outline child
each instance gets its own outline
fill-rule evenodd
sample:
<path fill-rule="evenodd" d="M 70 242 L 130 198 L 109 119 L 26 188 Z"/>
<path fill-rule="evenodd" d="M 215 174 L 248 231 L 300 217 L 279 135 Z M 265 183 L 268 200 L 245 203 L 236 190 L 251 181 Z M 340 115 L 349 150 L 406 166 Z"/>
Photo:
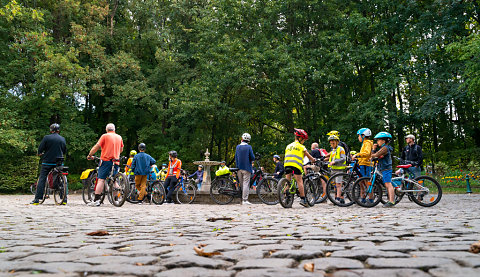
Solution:
<path fill-rule="evenodd" d="M 203 165 L 199 165 L 198 168 L 198 170 L 189 176 L 187 177 L 190 178 L 196 177 L 195 182 L 197 185 L 199 191 L 201 188 L 202 183 L 203 179 Z"/>
<path fill-rule="evenodd" d="M 345 149 L 339 145 L 340 140 L 338 136 L 334 135 L 330 135 L 328 139 L 332 149 L 329 156 L 329 166 L 332 170 L 332 175 L 338 173 L 342 173 L 345 171 L 347 159 Z M 342 186 L 343 178 L 344 177 L 340 176 L 335 178 L 334 182 L 336 187 L 336 200 L 344 205 L 345 202 L 344 197 L 342 194 Z"/>
<path fill-rule="evenodd" d="M 380 132 L 373 138 L 377 140 L 377 145 L 374 145 L 373 148 L 375 152 L 372 156 L 372 158 L 378 158 L 378 169 L 382 174 L 384 183 L 387 189 L 389 201 L 382 206 L 386 207 L 392 207 L 395 205 L 394 198 L 394 189 L 391 182 L 392 176 L 392 161 L 391 152 L 393 151 L 393 147 L 389 145 L 392 138 L 391 134 L 387 132 Z M 377 147 L 381 147 L 379 150 L 375 151 Z"/>
<path fill-rule="evenodd" d="M 358 158 L 359 170 L 362 177 L 370 177 L 372 168 L 371 167 L 371 158 L 373 146 L 373 142 L 370 138 L 372 133 L 370 129 L 366 128 L 362 128 L 357 131 L 358 139 L 362 144 L 361 148 L 360 153 L 353 155 L 352 159 Z M 363 182 L 364 185 L 360 187 L 361 189 L 361 195 L 364 195 L 364 190 L 367 186 L 366 182 Z M 366 202 L 365 197 L 360 200 L 364 203 Z M 369 199 L 369 201 L 373 202 L 373 199 Z"/>
<path fill-rule="evenodd" d="M 134 156 L 138 153 L 134 150 L 131 150 L 130 152 L 130 156 L 125 167 L 125 173 L 128 177 L 129 181 L 133 181 L 134 175 L 133 171 L 131 170 L 131 166 Z"/>
<path fill-rule="evenodd" d="M 140 143 L 138 147 L 140 153 L 135 155 L 132 161 L 131 169 L 135 175 L 135 184 L 136 188 L 139 192 L 138 200 L 140 205 L 141 204 L 146 194 L 147 175 L 149 175 L 151 170 L 151 166 L 157 162 L 149 155 L 145 153 L 146 147 L 145 143 Z"/>
<path fill-rule="evenodd" d="M 285 160 L 284 162 L 285 172 L 289 172 L 285 177 L 290 181 L 292 177 L 292 172 L 297 183 L 301 199 L 300 204 L 305 207 L 309 207 L 309 206 L 305 198 L 305 194 L 304 189 L 302 176 L 303 172 L 303 160 L 306 155 L 313 163 L 315 160 L 308 152 L 305 146 L 303 145 L 308 138 L 308 134 L 304 130 L 300 129 L 295 129 L 295 141 L 287 146 L 285 152 Z"/>

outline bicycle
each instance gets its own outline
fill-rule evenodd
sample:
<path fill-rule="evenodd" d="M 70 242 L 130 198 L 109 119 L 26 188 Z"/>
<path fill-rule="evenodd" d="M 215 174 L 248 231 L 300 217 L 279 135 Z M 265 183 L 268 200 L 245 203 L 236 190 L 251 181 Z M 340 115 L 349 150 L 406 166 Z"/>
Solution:
<path fill-rule="evenodd" d="M 229 171 L 233 174 L 226 174 L 218 176 L 213 180 L 210 189 L 210 196 L 214 202 L 221 205 L 225 205 L 231 203 L 234 198 L 242 198 L 242 185 L 239 184 L 237 179 L 233 175 L 240 169 L 236 168 L 229 168 Z M 251 189 L 253 185 L 253 182 L 250 182 L 249 188 Z"/>
<path fill-rule="evenodd" d="M 187 178 L 188 174 L 185 170 L 181 170 L 181 172 L 179 180 L 175 188 L 175 191 L 177 202 L 181 204 L 191 204 L 195 199 L 197 191 L 197 187 L 194 181 Z"/>
<path fill-rule="evenodd" d="M 362 177 L 357 179 L 354 183 L 351 190 L 351 198 L 354 202 L 360 206 L 369 208 L 378 205 L 382 198 L 382 188 L 383 184 L 382 175 L 378 168 L 378 158 L 373 160 L 374 163 L 373 168 L 374 168 L 373 173 L 370 177 Z"/>
<path fill-rule="evenodd" d="M 126 199 L 127 194 L 127 190 L 128 180 L 126 175 L 118 171 L 114 176 L 115 170 L 115 162 L 120 162 L 120 159 L 112 159 L 112 166 L 109 174 L 105 181 L 105 184 L 101 196 L 100 201 L 102 204 L 106 196 L 111 204 L 117 207 L 121 207 L 124 203 Z M 95 190 L 98 182 L 98 176 L 95 180 L 95 184 L 93 187 L 89 185 L 87 188 L 87 194 L 89 199 L 94 199 Z M 100 162 L 100 158 L 95 156 L 91 157 L 99 164 Z"/>
<path fill-rule="evenodd" d="M 352 186 L 358 178 L 362 176 L 360 173 L 359 168 L 358 159 L 355 159 L 352 165 L 346 167 L 348 171 L 347 172 L 337 173 L 331 176 L 328 181 L 326 188 L 326 193 L 330 201 L 335 205 L 342 207 L 347 207 L 352 205 L 355 203 L 352 198 L 351 195 Z M 340 197 L 343 201 L 337 200 L 337 186 L 335 185 L 335 181 L 338 178 L 342 178 Z"/>
<path fill-rule="evenodd" d="M 93 169 L 88 169 L 83 171 L 80 178 L 82 181 L 83 185 L 82 194 L 82 198 L 85 204 L 87 204 L 91 202 L 94 198 L 94 192 L 96 184 L 98 173 L 98 168 L 99 159 L 97 162 L 97 166 Z"/>
<path fill-rule="evenodd" d="M 260 154 L 256 153 L 257 160 L 255 160 L 257 167 L 250 181 L 250 186 L 254 186 L 257 195 L 260 200 L 265 204 L 270 205 L 274 205 L 278 204 L 277 190 L 278 180 L 271 175 L 264 173 L 258 161 L 260 158 Z"/>
<path fill-rule="evenodd" d="M 49 194 L 53 194 L 56 205 L 60 205 L 65 204 L 65 200 L 67 195 L 68 187 L 67 174 L 68 176 L 68 167 L 63 165 L 64 158 L 56 158 L 56 166 L 53 168 L 51 170 L 47 176 L 47 181 L 45 185 L 45 189 L 44 191 L 43 198 L 39 200 L 39 204 L 42 204 L 45 200 L 45 199 L 49 198 Z"/>
<path fill-rule="evenodd" d="M 142 201 L 148 201 L 150 204 L 153 203 L 157 205 L 161 205 L 165 202 L 166 193 L 163 184 L 160 180 L 156 179 L 151 179 L 151 175 L 148 175 L 147 180 L 146 195 Z M 130 188 L 129 192 L 125 200 L 133 204 L 139 203 L 138 196 L 138 191 L 135 185 L 135 181 L 130 180 L 129 184 Z"/>
<path fill-rule="evenodd" d="M 315 162 L 314 165 L 318 167 L 319 171 L 317 172 L 310 168 L 306 168 L 303 178 L 305 184 L 305 180 L 309 179 L 315 186 L 316 195 L 316 199 L 315 204 L 323 203 L 327 198 L 326 187 L 328 180 L 328 175 L 330 171 L 328 167 L 328 163 L 323 161 L 322 159 Z M 313 165 L 309 161 L 306 165 Z M 324 187 L 324 183 L 325 185 L 325 190 Z"/>
<path fill-rule="evenodd" d="M 283 208 L 291 208 L 293 204 L 295 195 L 300 198 L 298 186 L 293 175 L 291 180 L 286 179 L 288 178 L 283 178 L 279 181 L 278 186 L 278 200 Z M 316 190 L 315 186 L 311 180 L 307 178 L 304 183 L 304 191 L 307 202 L 310 207 L 314 206 L 316 201 Z M 288 175 L 293 173 L 292 169 L 288 169 L 284 172 Z"/>

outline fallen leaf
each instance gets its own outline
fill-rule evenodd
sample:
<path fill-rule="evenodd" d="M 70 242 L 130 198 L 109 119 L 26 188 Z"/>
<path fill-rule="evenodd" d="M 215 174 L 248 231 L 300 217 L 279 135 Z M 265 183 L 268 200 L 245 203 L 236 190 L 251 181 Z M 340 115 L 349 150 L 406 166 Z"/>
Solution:
<path fill-rule="evenodd" d="M 474 253 L 477 254 L 475 253 L 480 253 L 480 240 L 479 242 L 473 243 L 470 248 L 470 252 Z"/>
<path fill-rule="evenodd" d="M 199 244 L 198 247 L 200 248 L 202 248 L 208 245 L 206 244 Z"/>
<path fill-rule="evenodd" d="M 201 248 L 197 247 L 194 247 L 194 251 L 198 254 L 197 255 L 205 257 L 210 257 L 216 255 L 221 255 L 221 253 L 219 252 L 206 252 L 200 247 Z"/>
<path fill-rule="evenodd" d="M 177 236 L 182 237 L 183 235 L 183 233 L 181 233 Z"/>
<path fill-rule="evenodd" d="M 104 230 L 98 230 L 93 232 L 87 233 L 87 235 L 92 236 L 104 236 L 109 235 L 108 231 Z"/>
<path fill-rule="evenodd" d="M 142 266 L 145 264 L 138 262 L 134 264 L 137 266 Z"/>
<path fill-rule="evenodd" d="M 413 258 L 417 258 L 417 255 L 412 255 Z"/>
<path fill-rule="evenodd" d="M 104 254 L 101 256 L 111 256 L 111 254 Z"/>
<path fill-rule="evenodd" d="M 15 273 L 15 270 L 11 270 L 11 271 L 8 272 L 10 273 Z"/>
<path fill-rule="evenodd" d="M 312 272 L 314 271 L 314 263 L 307 263 L 305 264 L 304 264 L 303 268 L 305 271 Z"/>
<path fill-rule="evenodd" d="M 270 251 L 269 252 L 270 257 L 273 253 L 277 252 L 277 250 L 272 250 Z"/>
<path fill-rule="evenodd" d="M 224 220 L 228 221 L 229 220 L 233 220 L 233 218 L 231 217 L 225 217 L 213 218 L 213 217 L 208 219 L 205 221 L 214 222 L 220 220 Z"/>
<path fill-rule="evenodd" d="M 268 236 L 265 235 L 260 236 L 261 239 L 264 239 Z"/>
<path fill-rule="evenodd" d="M 127 246 L 128 247 L 119 248 L 118 251 L 129 251 L 131 248 Z"/>
<path fill-rule="evenodd" d="M 332 254 L 332 252 L 327 252 L 325 255 L 325 257 L 330 257 Z"/>
<path fill-rule="evenodd" d="M 174 243 L 170 243 L 170 246 L 174 246 L 175 244 Z"/>

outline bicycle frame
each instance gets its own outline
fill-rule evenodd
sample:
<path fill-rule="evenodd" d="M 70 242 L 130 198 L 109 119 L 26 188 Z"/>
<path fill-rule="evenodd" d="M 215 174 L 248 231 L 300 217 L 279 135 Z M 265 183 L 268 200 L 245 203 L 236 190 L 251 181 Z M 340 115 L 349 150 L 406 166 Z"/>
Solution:
<path fill-rule="evenodd" d="M 429 193 L 431 191 L 426 187 L 422 186 L 422 185 L 413 179 L 407 178 L 406 179 L 405 173 L 403 173 L 398 177 L 397 177 L 393 179 L 401 178 L 401 181 L 405 181 L 403 182 L 412 184 L 413 187 L 417 187 L 421 189 L 408 189 L 409 185 L 405 184 L 407 185 L 407 189 L 403 189 L 401 186 L 398 190 L 398 191 L 403 193 L 408 192 L 425 192 Z"/>

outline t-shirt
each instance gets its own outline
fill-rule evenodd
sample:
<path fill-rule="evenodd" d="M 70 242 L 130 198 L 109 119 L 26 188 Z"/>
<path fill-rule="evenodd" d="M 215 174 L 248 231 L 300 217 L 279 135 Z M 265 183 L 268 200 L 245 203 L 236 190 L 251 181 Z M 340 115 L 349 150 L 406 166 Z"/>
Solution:
<path fill-rule="evenodd" d="M 113 159 L 119 159 L 120 155 L 120 151 L 124 146 L 123 141 L 121 136 L 112 131 L 102 135 L 98 142 L 101 148 L 101 160 L 105 161 L 109 161 Z"/>

